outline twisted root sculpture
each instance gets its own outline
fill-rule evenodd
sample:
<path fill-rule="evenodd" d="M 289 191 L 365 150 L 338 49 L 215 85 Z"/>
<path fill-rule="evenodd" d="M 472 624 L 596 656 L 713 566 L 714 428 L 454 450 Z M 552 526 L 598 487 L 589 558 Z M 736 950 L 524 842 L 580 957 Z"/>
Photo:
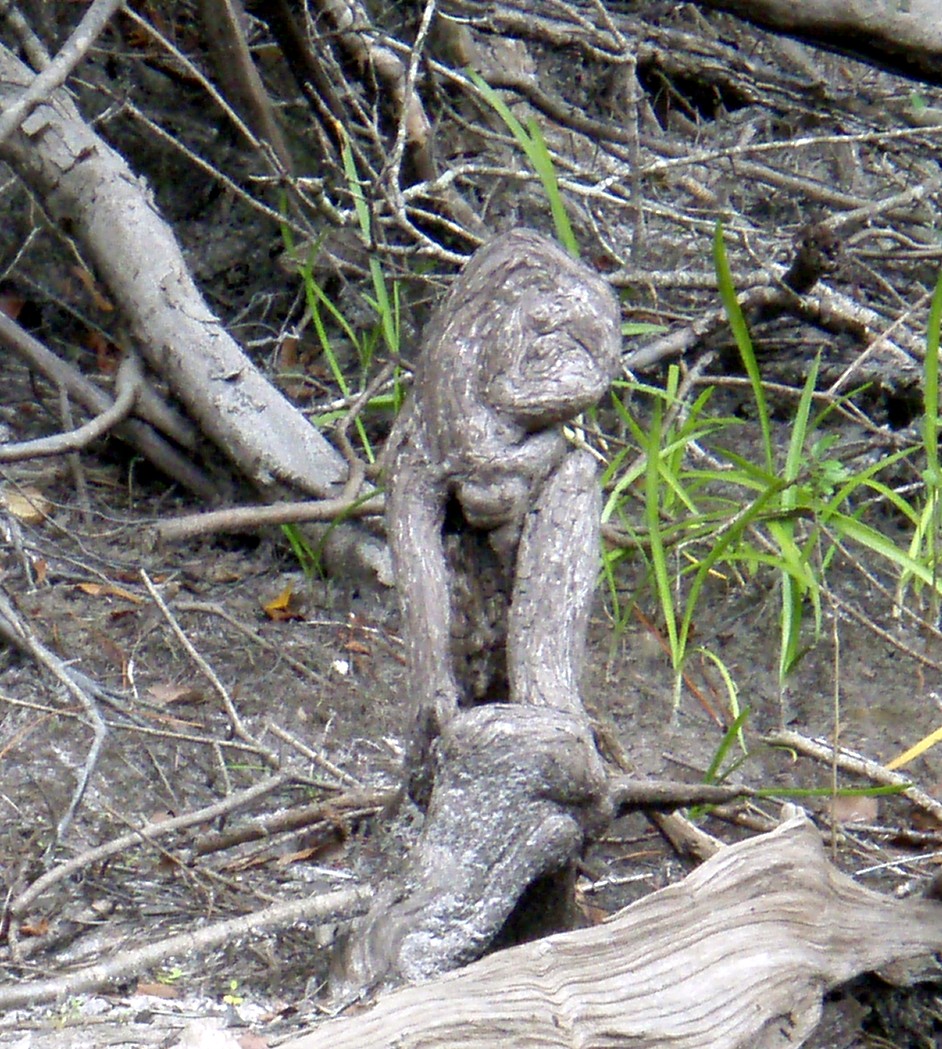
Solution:
<path fill-rule="evenodd" d="M 524 893 L 539 888 L 543 899 L 522 922 L 533 935 L 559 924 L 566 895 L 566 874 L 586 838 L 608 821 L 604 772 L 579 695 L 587 624 L 597 568 L 599 501 L 595 461 L 565 437 L 562 425 L 601 399 L 620 367 L 619 308 L 609 288 L 599 277 L 534 231 L 514 230 L 486 244 L 469 261 L 425 333 L 412 396 L 391 438 L 388 462 L 388 526 L 402 608 L 416 737 L 413 786 L 427 808 L 423 829 L 401 872 L 382 886 L 369 913 L 352 935 L 344 961 L 343 980 L 352 987 L 426 978 L 479 955 L 502 929 Z"/>

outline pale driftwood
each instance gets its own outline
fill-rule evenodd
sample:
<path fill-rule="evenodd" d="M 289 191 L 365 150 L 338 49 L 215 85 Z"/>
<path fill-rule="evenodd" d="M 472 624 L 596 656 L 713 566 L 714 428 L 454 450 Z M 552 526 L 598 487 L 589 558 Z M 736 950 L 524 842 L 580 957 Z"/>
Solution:
<path fill-rule="evenodd" d="M 429 977 L 477 957 L 501 930 L 519 938 L 562 927 L 571 898 L 570 865 L 588 837 L 604 826 L 611 812 L 604 771 L 579 694 L 587 625 L 597 568 L 599 496 L 593 457 L 567 442 L 560 425 L 601 398 L 619 368 L 619 309 L 606 283 L 549 241 L 530 230 L 514 230 L 480 248 L 456 282 L 425 335 L 412 398 L 390 442 L 388 521 L 409 657 L 409 690 L 416 728 L 412 793 L 428 808 L 425 825 L 405 867 L 383 883 L 364 922 L 354 930 L 336 981 L 339 991 Z M 504 926 L 524 892 L 537 883 L 542 896 L 538 907 L 531 898 L 514 914 L 515 932 Z"/>
<path fill-rule="evenodd" d="M 772 832 L 723 850 L 684 880 L 635 903 L 604 924 L 499 952 L 437 981 L 391 993 L 366 1012 L 325 1023 L 284 1045 L 282 1049 L 489 1049 L 526 1045 L 530 1049 L 568 1049 L 622 1045 L 645 1049 L 795 1049 L 810 1035 L 819 1020 L 823 993 L 862 972 L 942 950 L 942 904 L 924 899 L 895 900 L 861 887 L 828 863 L 818 833 L 804 816 L 794 817 Z"/>
<path fill-rule="evenodd" d="M 827 49 L 864 58 L 904 75 L 942 84 L 942 21 L 939 17 L 938 0 L 911 0 L 885 3 L 874 0 L 699 0 L 701 5 L 730 11 L 758 25 L 801 38 Z"/>
<path fill-rule="evenodd" d="M 0 146 L 0 155 L 41 198 L 49 213 L 80 241 L 109 292 L 127 318 L 146 362 L 166 379 L 203 431 L 258 488 L 269 491 L 278 480 L 320 497 L 336 494 L 347 474 L 346 462 L 299 413 L 255 368 L 208 307 L 191 278 L 178 243 L 154 207 L 146 186 L 132 173 L 123 159 L 85 123 L 68 95 L 59 89 L 24 120 L 19 130 Z M 12 106 L 33 81 L 33 74 L 7 49 L 0 46 L 0 105 Z"/>

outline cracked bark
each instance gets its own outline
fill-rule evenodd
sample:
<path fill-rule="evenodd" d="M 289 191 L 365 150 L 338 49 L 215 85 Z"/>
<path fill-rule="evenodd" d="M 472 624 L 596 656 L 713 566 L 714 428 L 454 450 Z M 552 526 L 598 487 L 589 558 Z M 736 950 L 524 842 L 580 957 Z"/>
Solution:
<path fill-rule="evenodd" d="M 407 639 L 410 696 L 415 729 L 413 795 L 428 806 L 422 833 L 400 872 L 382 883 L 367 919 L 353 932 L 337 983 L 343 989 L 427 978 L 476 958 L 501 933 L 512 940 L 541 934 L 566 918 L 571 890 L 570 865 L 587 839 L 607 824 L 610 813 L 605 776 L 579 691 L 588 617 L 597 568 L 599 497 L 594 459 L 565 439 L 561 425 L 598 401 L 620 367 L 619 307 L 604 281 L 538 234 L 520 229 L 493 240 L 476 253 L 437 312 L 423 341 L 413 397 L 390 440 L 388 522 Z M 540 896 L 514 908 L 534 883 Z"/>

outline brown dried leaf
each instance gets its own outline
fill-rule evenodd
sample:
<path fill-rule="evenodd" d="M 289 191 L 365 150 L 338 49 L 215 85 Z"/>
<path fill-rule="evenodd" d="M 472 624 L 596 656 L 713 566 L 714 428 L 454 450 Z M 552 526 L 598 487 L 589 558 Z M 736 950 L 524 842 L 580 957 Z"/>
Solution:
<path fill-rule="evenodd" d="M 16 320 L 23 308 L 26 300 L 19 294 L 12 290 L 7 290 L 0 293 L 0 311 L 12 320 Z"/>
<path fill-rule="evenodd" d="M 77 584 L 76 588 L 90 596 L 99 597 L 103 596 L 119 598 L 139 605 L 144 603 L 144 599 L 134 593 L 112 584 L 105 584 L 88 582 Z"/>
<path fill-rule="evenodd" d="M 83 267 L 76 265 L 71 268 L 72 274 L 76 277 L 88 293 L 95 307 L 103 312 L 114 312 L 114 305 L 103 295 L 91 273 Z"/>
<path fill-rule="evenodd" d="M 851 823 L 875 823 L 879 814 L 879 799 L 875 797 L 861 796 L 837 796 L 832 801 L 832 813 L 835 821 L 842 824 Z"/>
<path fill-rule="evenodd" d="M 119 670 L 123 679 L 127 684 L 127 673 L 129 658 L 124 648 L 107 635 L 96 629 L 92 634 L 102 654 L 106 656 L 115 668 Z"/>
<path fill-rule="evenodd" d="M 267 1040 L 252 1032 L 246 1032 L 236 1036 L 236 1040 L 242 1049 L 269 1049 L 270 1044 Z"/>
<path fill-rule="evenodd" d="M 159 706 L 168 706 L 175 703 L 201 703 L 205 701 L 205 695 L 201 690 L 189 685 L 166 683 L 164 684 L 155 684 L 147 689 L 147 693 L 153 702 Z"/>
<path fill-rule="evenodd" d="M 20 935 L 26 937 L 41 937 L 47 935 L 50 929 L 50 921 L 45 918 L 41 918 L 33 922 L 25 922 L 20 925 L 19 930 Z"/>
<path fill-rule="evenodd" d="M 157 982 L 145 982 L 141 981 L 137 985 L 134 993 L 140 995 L 145 995 L 165 999 L 177 999 L 181 997 L 182 993 L 181 989 L 176 986 Z"/>
<path fill-rule="evenodd" d="M 117 372 L 121 357 L 120 349 L 100 332 L 91 329 L 85 336 L 85 345 L 94 353 L 96 360 L 96 370 L 103 375 L 112 375 Z"/>

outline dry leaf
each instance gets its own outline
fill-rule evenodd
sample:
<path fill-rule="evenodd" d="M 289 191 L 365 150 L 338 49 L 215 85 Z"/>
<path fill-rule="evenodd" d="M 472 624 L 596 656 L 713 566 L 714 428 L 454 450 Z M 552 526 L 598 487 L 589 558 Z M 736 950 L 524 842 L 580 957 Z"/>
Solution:
<path fill-rule="evenodd" d="M 275 862 L 276 868 L 283 868 L 298 862 L 306 862 L 317 861 L 321 863 L 325 863 L 338 858 L 345 852 L 346 846 L 342 836 L 338 837 L 333 837 L 310 846 L 279 856 Z"/>
<path fill-rule="evenodd" d="M 96 360 L 96 370 L 103 375 L 112 375 L 116 373 L 121 359 L 121 350 L 103 334 L 97 331 L 91 330 L 85 336 L 85 345 L 94 353 Z"/>
<path fill-rule="evenodd" d="M 26 937 L 41 937 L 47 935 L 50 929 L 50 924 L 47 918 L 42 918 L 34 922 L 25 922 L 20 925 L 19 930 L 20 935 Z"/>
<path fill-rule="evenodd" d="M 188 685 L 166 683 L 153 685 L 147 689 L 147 694 L 157 706 L 168 706 L 172 704 L 185 702 L 194 703 L 204 702 L 205 696 L 201 690 Z"/>
<path fill-rule="evenodd" d="M 0 494 L 0 500 L 7 511 L 20 520 L 27 524 L 34 525 L 42 523 L 48 516 L 53 506 L 52 502 L 46 498 L 36 489 L 32 487 L 24 487 L 16 488 L 4 486 Z"/>
<path fill-rule="evenodd" d="M 25 305 L 25 299 L 15 291 L 11 290 L 6 290 L 0 293 L 0 311 L 12 320 L 16 320 Z"/>
<path fill-rule="evenodd" d="M 296 371 L 299 367 L 300 360 L 299 349 L 299 339 L 295 336 L 288 336 L 283 339 L 278 351 L 278 365 L 281 370 L 286 371 Z"/>
<path fill-rule="evenodd" d="M 87 291 L 95 307 L 103 312 L 114 312 L 114 306 L 101 292 L 92 274 L 83 267 L 77 265 L 72 267 L 71 271 Z"/>
<path fill-rule="evenodd" d="M 290 584 L 275 598 L 263 605 L 263 610 L 270 619 L 277 622 L 292 620 L 300 620 L 304 618 L 299 606 L 298 600 Z"/>
<path fill-rule="evenodd" d="M 123 680 L 127 683 L 127 671 L 129 658 L 125 650 L 116 642 L 105 634 L 99 631 L 93 631 L 93 636 L 100 650 L 120 672 Z"/>
<path fill-rule="evenodd" d="M 176 986 L 167 984 L 151 982 L 139 982 L 135 989 L 135 994 L 167 999 L 176 999 L 181 997 L 181 990 Z"/>
<path fill-rule="evenodd" d="M 269 1049 L 269 1042 L 260 1036 L 252 1032 L 246 1032 L 236 1036 L 236 1039 L 241 1049 Z"/>
<path fill-rule="evenodd" d="M 129 591 L 111 584 L 105 584 L 88 582 L 77 584 L 77 589 L 90 596 L 105 596 L 116 597 L 139 605 L 145 603 L 143 598 Z"/>
<path fill-rule="evenodd" d="M 861 796 L 838 796 L 833 798 L 831 810 L 835 821 L 842 824 L 857 822 L 858 823 L 875 823 L 879 813 L 879 799 L 875 797 Z"/>

